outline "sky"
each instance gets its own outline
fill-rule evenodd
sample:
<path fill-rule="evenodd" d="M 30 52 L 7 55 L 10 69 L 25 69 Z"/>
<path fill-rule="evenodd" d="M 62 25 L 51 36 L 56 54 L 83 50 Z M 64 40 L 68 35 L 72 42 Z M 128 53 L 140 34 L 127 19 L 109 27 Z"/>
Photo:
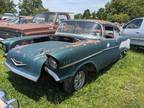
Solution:
<path fill-rule="evenodd" d="M 43 1 L 43 5 L 44 7 L 49 9 L 51 11 L 58 11 L 62 12 L 60 11 L 67 12 L 82 13 L 83 13 L 84 10 L 89 9 L 92 11 L 96 11 L 100 8 L 105 6 L 106 3 L 110 1 L 111 0 L 41 0 Z M 14 0 L 14 1 L 17 5 L 18 1 L 18 0 Z"/>

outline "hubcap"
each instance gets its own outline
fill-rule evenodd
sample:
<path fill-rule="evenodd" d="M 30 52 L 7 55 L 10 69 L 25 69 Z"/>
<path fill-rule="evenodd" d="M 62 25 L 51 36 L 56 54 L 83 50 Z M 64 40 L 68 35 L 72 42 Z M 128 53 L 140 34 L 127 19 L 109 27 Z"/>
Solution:
<path fill-rule="evenodd" d="M 83 86 L 85 82 L 85 72 L 81 71 L 77 73 L 74 79 L 74 89 L 77 90 L 81 89 Z"/>

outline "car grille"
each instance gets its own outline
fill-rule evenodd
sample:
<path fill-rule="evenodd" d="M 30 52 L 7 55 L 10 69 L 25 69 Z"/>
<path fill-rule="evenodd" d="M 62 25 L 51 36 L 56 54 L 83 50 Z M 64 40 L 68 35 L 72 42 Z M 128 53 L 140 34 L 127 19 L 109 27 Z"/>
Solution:
<path fill-rule="evenodd" d="M 16 32 L 8 31 L 4 30 L 0 30 L 0 37 L 1 39 L 5 39 L 9 38 L 18 37 L 18 33 Z"/>

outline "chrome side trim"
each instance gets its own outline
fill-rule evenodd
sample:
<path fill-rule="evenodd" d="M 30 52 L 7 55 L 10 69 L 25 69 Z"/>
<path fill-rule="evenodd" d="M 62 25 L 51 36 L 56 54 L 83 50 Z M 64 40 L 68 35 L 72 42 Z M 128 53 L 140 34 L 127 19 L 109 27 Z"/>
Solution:
<path fill-rule="evenodd" d="M 37 82 L 38 78 L 31 75 L 25 73 L 21 71 L 16 69 L 11 66 L 6 62 L 5 61 L 5 65 L 14 73 L 24 77 L 35 82 Z"/>
<path fill-rule="evenodd" d="M 80 60 L 74 62 L 61 67 L 59 68 L 62 69 L 63 69 L 78 63 L 90 58 L 99 54 L 105 51 L 110 50 L 116 48 L 120 47 L 119 46 L 115 46 L 113 47 L 112 47 L 104 49 L 103 50 L 93 54 Z"/>
<path fill-rule="evenodd" d="M 144 38 L 131 38 L 131 40 L 139 40 L 144 41 Z"/>
<path fill-rule="evenodd" d="M 54 81 L 60 81 L 60 79 L 55 72 L 54 72 L 48 68 L 46 68 L 47 72 L 56 80 Z"/>
<path fill-rule="evenodd" d="M 113 46 L 115 47 L 110 47 L 102 50 L 103 52 L 109 50 L 120 47 L 118 46 Z"/>
<path fill-rule="evenodd" d="M 26 64 L 23 64 L 23 63 L 16 60 L 12 58 L 11 59 L 11 60 L 14 64 L 16 66 L 26 66 Z"/>

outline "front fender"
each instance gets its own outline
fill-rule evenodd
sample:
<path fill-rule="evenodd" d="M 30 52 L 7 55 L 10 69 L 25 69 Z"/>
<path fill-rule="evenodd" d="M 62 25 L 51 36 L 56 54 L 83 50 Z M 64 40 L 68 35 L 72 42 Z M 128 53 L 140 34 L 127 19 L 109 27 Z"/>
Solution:
<path fill-rule="evenodd" d="M 24 77 L 35 82 L 37 82 L 39 79 L 40 78 L 42 69 L 44 64 L 46 60 L 46 56 L 42 56 L 44 57 L 40 57 L 34 60 L 31 66 L 25 67 L 19 67 L 15 65 L 14 64 L 9 58 L 9 60 L 7 59 L 5 63 L 6 66 L 14 73 Z M 31 68 L 32 69 L 27 69 L 27 68 Z"/>
<path fill-rule="evenodd" d="M 44 57 L 41 57 L 37 59 L 35 59 L 35 60 L 32 67 L 33 67 L 33 75 L 37 77 L 36 83 L 38 81 L 41 75 L 42 69 L 45 63 L 47 58 L 45 57 L 47 56 L 42 56 Z"/>

